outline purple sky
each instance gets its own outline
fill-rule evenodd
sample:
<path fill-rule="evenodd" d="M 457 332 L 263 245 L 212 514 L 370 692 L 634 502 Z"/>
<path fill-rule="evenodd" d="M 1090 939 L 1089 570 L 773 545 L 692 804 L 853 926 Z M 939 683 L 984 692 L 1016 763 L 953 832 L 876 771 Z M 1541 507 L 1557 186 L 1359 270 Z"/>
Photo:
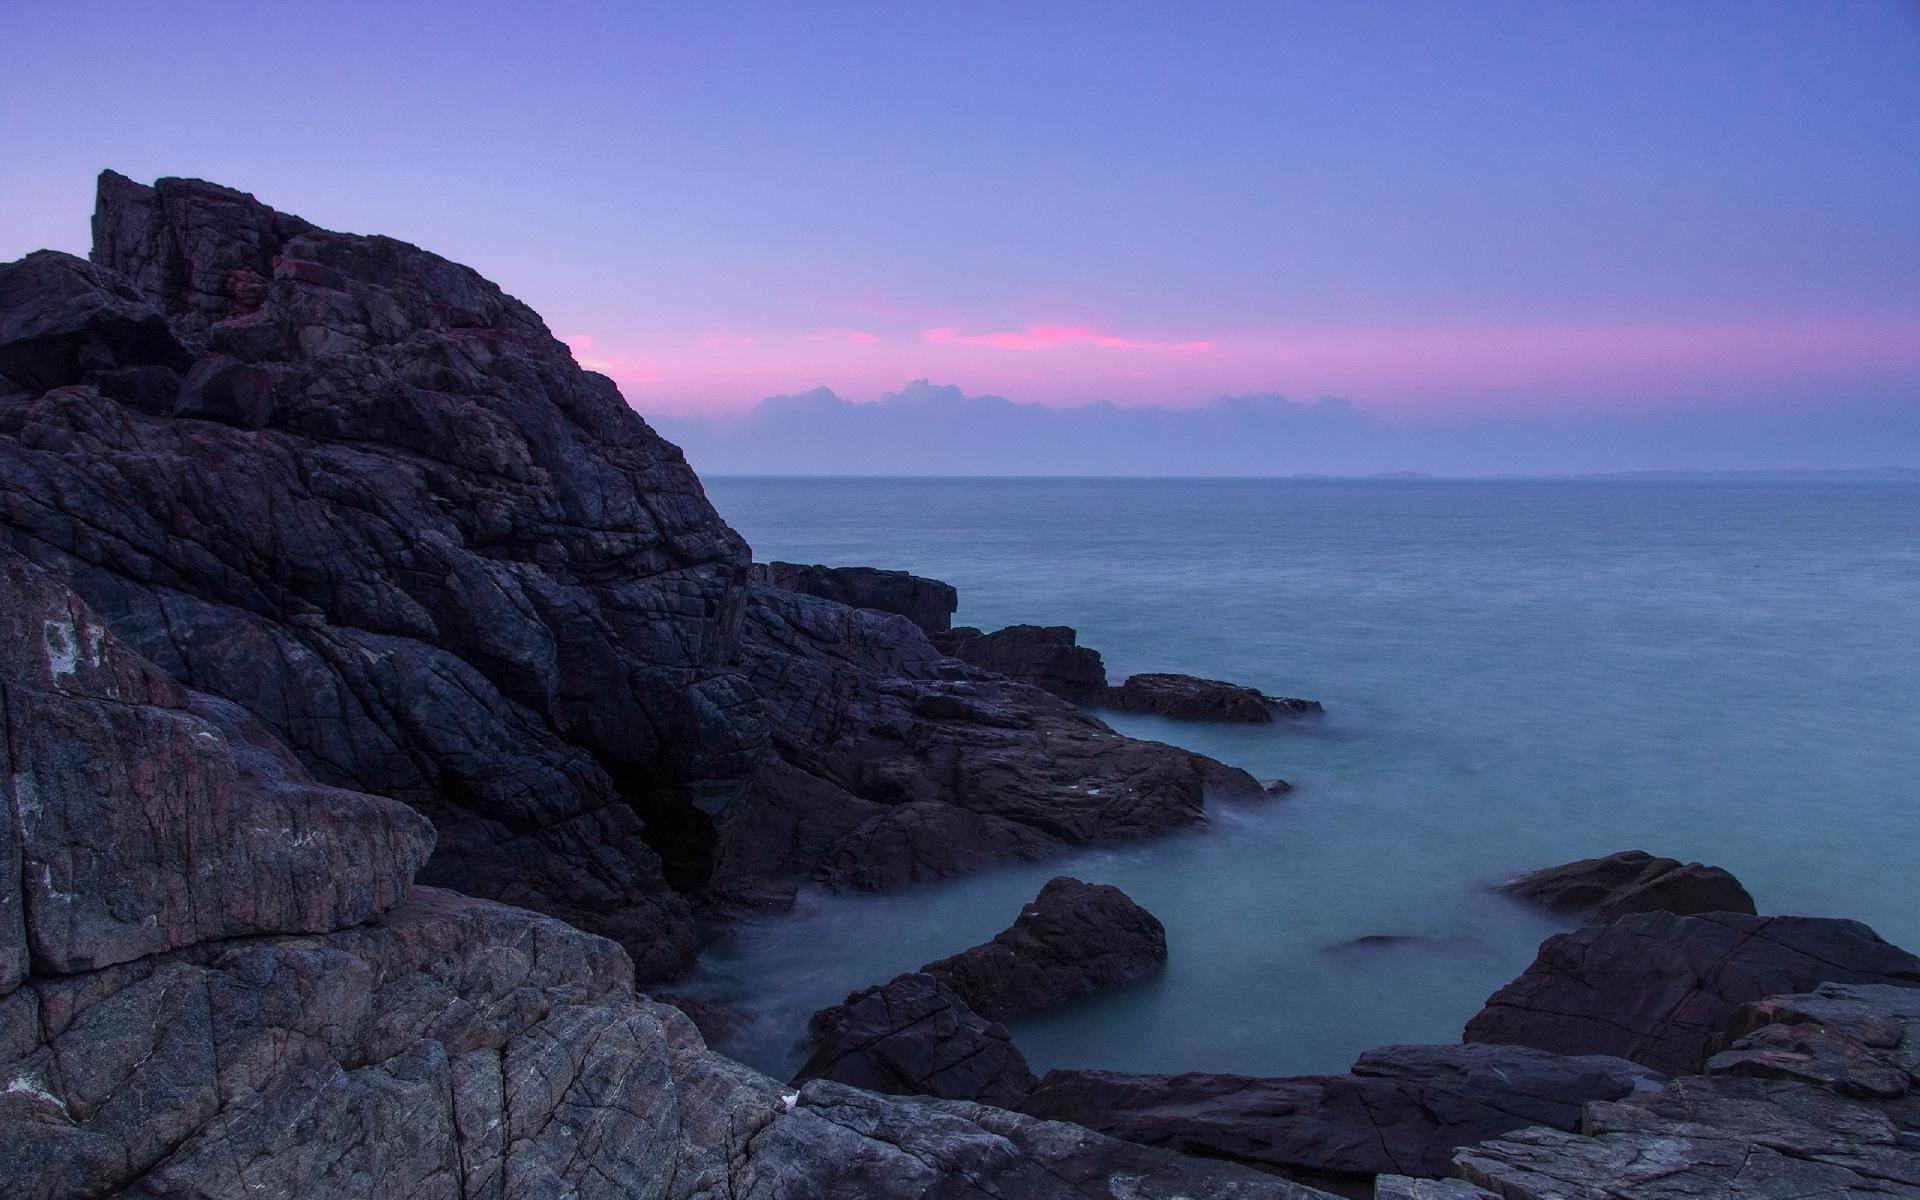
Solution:
<path fill-rule="evenodd" d="M 82 252 L 95 171 L 211 177 L 330 227 L 391 233 L 473 265 L 536 307 L 647 414 L 712 414 L 820 386 L 866 401 L 920 376 L 1021 402 L 1195 405 L 1224 394 L 1334 395 L 1389 419 L 1473 421 L 1494 415 L 1774 412 L 1784 406 L 1910 413 L 1920 402 L 1920 6 L 1898 0 L 1379 4 L 1310 4 L 191 5 L 14 6 L 0 122 L 0 260 L 46 245 Z M 1912 443 L 1886 447 L 1885 461 L 1920 458 Z"/>

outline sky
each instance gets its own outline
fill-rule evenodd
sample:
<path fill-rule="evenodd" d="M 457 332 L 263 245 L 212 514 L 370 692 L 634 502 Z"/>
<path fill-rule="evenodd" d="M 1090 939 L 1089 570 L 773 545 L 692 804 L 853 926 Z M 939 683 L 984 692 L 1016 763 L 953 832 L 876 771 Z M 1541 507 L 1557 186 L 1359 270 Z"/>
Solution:
<path fill-rule="evenodd" d="M 718 436 L 752 425 L 764 400 L 825 389 L 871 411 L 916 379 L 1022 405 L 1192 410 L 1196 432 L 1227 397 L 1278 396 L 1304 408 L 1330 397 L 1390 429 L 1469 446 L 1473 430 L 1556 429 L 1623 448 L 1603 466 L 1661 465 L 1692 443 L 1745 446 L 1737 466 L 1920 464 L 1920 6 L 1912 0 L 1609 2 L 1050 4 L 32 4 L 1 0 L 11 53 L 0 105 L 0 261 L 45 245 L 84 253 L 95 173 L 209 177 L 331 228 L 389 233 L 472 265 L 541 312 L 583 364 L 609 373 L 648 418 Z"/>

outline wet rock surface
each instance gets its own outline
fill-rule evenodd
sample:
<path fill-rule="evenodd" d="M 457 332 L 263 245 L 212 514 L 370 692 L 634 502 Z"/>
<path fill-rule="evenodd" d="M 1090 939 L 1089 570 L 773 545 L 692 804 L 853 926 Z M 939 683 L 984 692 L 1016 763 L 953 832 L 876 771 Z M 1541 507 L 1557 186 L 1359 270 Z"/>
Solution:
<path fill-rule="evenodd" d="M 1268 696 L 1243 685 L 1173 673 L 1134 674 L 1090 701 L 1102 707 L 1186 719 L 1247 723 L 1270 723 L 1278 717 L 1297 717 L 1324 711 L 1317 701 Z"/>
<path fill-rule="evenodd" d="M 991 1020 L 1006 1020 L 1052 1009 L 1095 993 L 1146 979 L 1164 969 L 1167 959 L 1166 933 L 1160 921 L 1117 888 L 1062 876 L 1049 881 L 1010 927 L 987 942 L 921 967 L 922 971 L 943 981 L 974 1011 Z"/>
<path fill-rule="evenodd" d="M 1697 1073 L 1704 1065 L 1717 1035 L 1738 1006 L 1772 995 L 1809 990 L 1827 982 L 1920 987 L 1920 959 L 1888 943 L 1859 922 L 1809 917 L 1763 917 L 1726 913 L 1685 916 L 1643 912 L 1548 939 L 1527 971 L 1494 994 L 1465 1028 L 1465 1041 L 1532 1046 L 1565 1054 L 1612 1054 L 1671 1073 Z"/>
<path fill-rule="evenodd" d="M 795 1075 L 796 1083 L 820 1077 L 882 1093 L 973 1100 L 1002 1107 L 1013 1107 L 1032 1090 L 1036 1077 L 1002 1025 L 979 1016 L 943 980 L 917 971 L 853 994 L 841 1004 L 816 1013 L 809 1024 L 816 1050 Z"/>
<path fill-rule="evenodd" d="M 1603 923 L 1629 912 L 1663 911 L 1683 915 L 1712 912 L 1756 914 L 1755 902 L 1736 878 L 1722 868 L 1658 857 L 1636 850 L 1569 863 L 1524 874 L 1500 886 L 1498 890 L 1552 909 L 1580 913 L 1585 921 Z"/>
<path fill-rule="evenodd" d="M 1363 1055 L 1346 1075 L 1267 1078 L 1220 1074 L 1142 1075 L 1097 1071 L 1051 1071 L 1021 1109 L 1047 1118 L 1071 1120 L 1125 1139 L 1252 1165 L 1350 1194 L 1366 1195 L 1375 1174 L 1443 1175 L 1455 1148 L 1537 1123 L 1574 1130 L 1586 1101 L 1620 1098 L 1662 1086 L 1664 1077 L 1622 1060 L 1604 1057 L 1565 1057 L 1524 1048 L 1458 1045 L 1384 1047 Z"/>
<path fill-rule="evenodd" d="M 832 567 L 817 564 L 807 565 L 775 561 L 751 566 L 751 576 L 755 582 L 839 602 L 850 607 L 872 609 L 906 617 L 929 635 L 945 634 L 958 603 L 957 590 L 942 581 L 913 575 L 903 571 L 860 566 Z"/>
<path fill-rule="evenodd" d="M 1107 689 L 1107 674 L 1099 651 L 1077 644 L 1077 631 L 1067 626 L 1014 625 L 987 633 L 972 627 L 959 627 L 933 640 L 940 650 L 973 665 L 1025 682 L 1074 702 L 1098 699 Z"/>

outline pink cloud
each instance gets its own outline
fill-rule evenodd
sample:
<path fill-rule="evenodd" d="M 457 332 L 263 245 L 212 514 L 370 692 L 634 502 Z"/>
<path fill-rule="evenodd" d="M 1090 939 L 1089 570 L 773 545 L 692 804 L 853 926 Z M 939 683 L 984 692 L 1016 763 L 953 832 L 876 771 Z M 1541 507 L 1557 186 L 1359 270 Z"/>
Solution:
<path fill-rule="evenodd" d="M 751 346 L 754 342 L 754 338 L 750 336 L 744 336 L 713 334 L 698 338 L 692 344 L 697 348 L 736 347 Z"/>
<path fill-rule="evenodd" d="M 1208 341 L 1171 342 L 1144 340 L 1099 331 L 1086 326 L 1074 325 L 1035 324 L 1022 331 L 1001 331 L 978 334 L 966 334 L 948 326 L 926 329 L 922 336 L 926 341 L 937 344 L 981 346 L 1020 351 L 1035 351 L 1070 344 L 1084 344 L 1107 348 L 1169 352 L 1207 351 L 1215 348 L 1215 343 Z"/>
<path fill-rule="evenodd" d="M 881 339 L 873 333 L 860 330 L 844 328 L 830 328 L 817 331 L 808 335 L 806 340 L 810 342 L 842 342 L 864 345 L 877 344 Z"/>

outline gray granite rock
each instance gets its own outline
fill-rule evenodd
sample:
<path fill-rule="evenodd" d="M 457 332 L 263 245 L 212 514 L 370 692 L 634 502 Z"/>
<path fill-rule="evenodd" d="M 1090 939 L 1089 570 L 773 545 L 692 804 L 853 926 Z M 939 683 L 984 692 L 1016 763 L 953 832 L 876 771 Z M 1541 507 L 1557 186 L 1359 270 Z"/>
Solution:
<path fill-rule="evenodd" d="M 1119 685 L 1110 687 L 1090 701 L 1102 707 L 1187 719 L 1245 723 L 1271 723 L 1276 716 L 1297 717 L 1324 711 L 1317 701 L 1269 696 L 1244 685 L 1173 673 L 1144 673 L 1130 676 Z"/>
<path fill-rule="evenodd" d="M 987 633 L 972 627 L 959 627 L 933 639 L 939 649 L 976 666 L 1026 682 L 1070 701 L 1094 700 L 1107 690 L 1106 668 L 1098 651 L 1077 644 L 1077 631 L 1066 626 L 1013 625 Z"/>
<path fill-rule="evenodd" d="M 857 566 L 833 567 L 818 564 L 808 565 L 776 561 L 754 564 L 751 570 L 753 581 L 842 603 L 851 607 L 871 609 L 904 616 L 930 636 L 946 632 L 958 602 L 956 589 L 941 581 L 909 574 L 904 571 Z"/>

